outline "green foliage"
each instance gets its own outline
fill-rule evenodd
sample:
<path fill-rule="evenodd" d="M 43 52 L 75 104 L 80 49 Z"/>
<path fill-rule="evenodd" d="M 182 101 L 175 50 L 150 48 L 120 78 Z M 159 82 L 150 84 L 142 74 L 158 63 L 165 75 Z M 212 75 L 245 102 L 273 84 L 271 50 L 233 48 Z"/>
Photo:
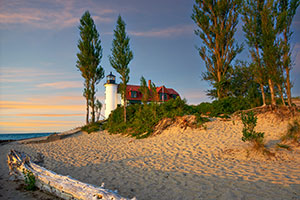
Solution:
<path fill-rule="evenodd" d="M 241 97 L 227 97 L 217 101 L 213 101 L 212 104 L 213 108 L 214 108 L 211 113 L 211 116 L 217 116 L 221 114 L 226 114 L 228 115 L 240 110 L 245 110 L 251 108 L 250 102 L 246 99 Z"/>
<path fill-rule="evenodd" d="M 123 117 L 122 113 L 123 107 L 119 107 L 112 112 L 109 117 L 107 123 L 105 123 L 103 127 L 113 134 L 121 133 L 130 135 L 137 138 L 141 138 L 148 137 L 153 132 L 154 128 L 158 123 L 161 119 L 168 118 L 174 119 L 178 116 L 191 115 L 195 115 L 196 117 L 198 127 L 203 125 L 206 122 L 210 120 L 202 115 L 207 115 L 211 117 L 229 117 L 229 115 L 237 111 L 251 108 L 251 104 L 248 99 L 240 97 L 229 97 L 209 103 L 205 102 L 198 105 L 187 105 L 185 100 L 181 100 L 178 96 L 176 99 L 172 99 L 166 102 L 159 104 L 152 102 L 149 104 L 134 104 L 127 107 L 127 117 L 128 123 L 124 123 Z"/>
<path fill-rule="evenodd" d="M 148 101 L 150 97 L 150 91 L 147 85 L 145 78 L 142 76 L 140 80 L 140 88 L 139 90 L 142 94 L 142 100 L 140 100 L 144 103 L 142 104 L 147 104 Z"/>
<path fill-rule="evenodd" d="M 256 104 L 252 104 L 254 103 L 250 100 L 246 98 L 240 97 L 227 97 L 222 99 L 213 101 L 212 103 L 204 102 L 196 106 L 189 106 L 188 108 L 190 113 L 196 115 L 198 113 L 212 117 L 216 117 L 225 116 L 225 117 L 236 112 L 236 111 L 249 109 L 258 105 Z"/>
<path fill-rule="evenodd" d="M 290 150 L 290 146 L 289 145 L 277 143 L 277 145 L 280 149 L 281 148 L 285 149 Z"/>
<path fill-rule="evenodd" d="M 86 124 L 90 123 L 89 122 L 89 105 L 92 109 L 92 122 L 95 122 L 95 104 L 96 96 L 95 98 L 96 90 L 96 86 L 104 76 L 104 69 L 99 65 L 102 58 L 102 50 L 100 36 L 96 28 L 96 26 L 89 12 L 90 11 L 86 11 L 80 20 L 80 24 L 79 28 L 80 32 L 80 39 L 77 46 L 80 52 L 76 54 L 78 59 L 76 65 L 77 69 L 81 72 L 81 74 L 84 79 L 84 88 L 83 95 L 86 99 L 87 112 L 86 115 Z"/>
<path fill-rule="evenodd" d="M 210 95 L 216 93 L 218 100 L 227 96 L 226 91 L 228 87 L 228 77 L 231 66 L 230 64 L 237 54 L 242 51 L 243 47 L 235 44 L 235 39 L 234 35 L 236 31 L 236 27 L 238 23 L 238 17 L 241 4 L 241 0 L 221 0 L 217 1 L 199 0 L 195 0 L 195 3 L 193 7 L 193 13 L 191 17 L 198 27 L 194 34 L 198 35 L 203 42 L 202 46 L 197 48 L 201 57 L 205 63 L 207 71 L 203 75 L 204 80 L 208 80 L 216 90 L 209 93 Z"/>
<path fill-rule="evenodd" d="M 257 76 L 257 71 L 254 64 L 249 64 L 246 62 L 238 61 L 232 71 L 232 74 L 230 78 L 230 86 L 229 93 L 231 96 L 238 97 L 242 97 L 248 100 L 248 101 L 251 105 L 251 107 L 256 107 L 262 105 L 261 98 L 262 100 L 262 92 L 260 86 L 255 77 Z"/>
<path fill-rule="evenodd" d="M 257 121 L 257 117 L 254 115 L 253 111 L 249 112 L 245 114 L 244 111 L 241 115 L 242 122 L 244 126 L 242 131 L 243 135 L 242 140 L 244 142 L 248 141 L 252 143 L 253 144 L 255 148 L 259 148 L 264 147 L 263 142 L 264 137 L 264 133 L 262 132 L 258 132 L 254 131 Z"/>
<path fill-rule="evenodd" d="M 283 136 L 282 136 L 281 140 L 283 141 L 292 140 L 294 142 L 298 142 L 300 138 L 300 125 L 298 121 L 296 120 L 294 120 L 293 123 L 289 123 L 288 125 L 288 129 L 286 134 Z"/>
<path fill-rule="evenodd" d="M 95 107 L 95 111 L 97 115 L 96 120 L 97 121 L 99 121 L 101 113 L 101 108 L 102 110 L 103 104 L 101 103 L 102 102 L 97 99 L 96 102 Z"/>
<path fill-rule="evenodd" d="M 35 190 L 36 188 L 35 182 L 36 184 L 36 182 L 34 174 L 30 171 L 25 170 L 27 171 L 24 170 L 26 169 L 23 169 L 23 173 L 25 178 L 25 189 L 28 190 Z"/>
<path fill-rule="evenodd" d="M 109 117 L 107 122 L 104 126 L 110 133 L 115 134 L 121 133 L 130 135 L 137 138 L 143 138 L 148 136 L 152 133 L 154 128 L 162 118 L 173 118 L 173 119 L 177 116 L 182 116 L 189 113 L 187 107 L 186 102 L 178 97 L 178 98 L 170 100 L 164 103 L 160 104 L 153 103 L 141 105 L 142 104 L 134 104 L 127 107 L 127 123 L 125 124 L 122 118 L 122 106 L 114 110 Z"/>
<path fill-rule="evenodd" d="M 102 124 L 100 124 L 102 123 L 98 121 L 98 122 L 91 123 L 86 125 L 81 128 L 81 130 L 87 132 L 89 134 L 93 132 L 95 132 L 99 131 Z"/>

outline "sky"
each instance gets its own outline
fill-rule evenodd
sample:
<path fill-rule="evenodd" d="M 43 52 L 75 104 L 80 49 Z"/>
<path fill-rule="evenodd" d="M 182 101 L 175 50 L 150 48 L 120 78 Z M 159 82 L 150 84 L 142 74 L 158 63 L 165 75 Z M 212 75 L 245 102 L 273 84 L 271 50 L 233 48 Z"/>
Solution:
<path fill-rule="evenodd" d="M 107 76 L 111 71 L 119 78 L 119 76 L 110 65 L 108 57 L 111 53 L 113 33 L 118 15 L 121 15 L 126 24 L 126 30 L 130 38 L 130 46 L 135 56 L 129 65 L 130 71 L 130 77 L 129 84 L 139 85 L 141 76 L 151 80 L 158 86 L 164 85 L 177 91 L 190 105 L 212 100 L 206 96 L 206 91 L 210 88 L 209 83 L 201 79 L 201 75 L 205 70 L 205 66 L 195 47 L 201 45 L 201 40 L 193 33 L 196 27 L 191 17 L 194 0 L 84 0 L 25 0 L 0 0 L 0 133 L 22 133 L 59 132 L 83 125 L 85 121 L 85 101 L 82 95 L 83 87 L 83 80 L 76 66 L 77 43 L 79 39 L 79 20 L 87 9 L 92 15 L 99 33 L 103 50 L 103 56 L 101 63 Z M 293 35 L 291 42 L 293 49 L 292 56 L 294 63 L 291 78 L 294 85 L 292 92 L 292 96 L 300 96 L 300 15 L 298 7 L 292 26 Z M 242 29 L 241 19 L 237 27 L 236 40 L 238 44 L 245 43 L 245 39 Z M 104 103 L 104 86 L 105 78 L 97 86 L 97 98 Z M 249 60 L 249 53 L 246 45 L 244 51 L 236 57 L 242 60 Z"/>

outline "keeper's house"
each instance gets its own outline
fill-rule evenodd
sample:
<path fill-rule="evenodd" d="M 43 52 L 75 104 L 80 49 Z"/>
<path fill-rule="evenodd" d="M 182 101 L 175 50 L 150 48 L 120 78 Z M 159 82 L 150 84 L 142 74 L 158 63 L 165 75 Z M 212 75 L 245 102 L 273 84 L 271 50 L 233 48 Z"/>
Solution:
<path fill-rule="evenodd" d="M 121 96 L 119 92 L 118 91 L 118 83 L 117 85 L 115 79 L 116 77 L 111 72 L 108 76 L 107 74 L 107 80 L 105 84 L 105 118 L 109 118 L 108 117 L 112 110 L 116 109 L 118 105 L 123 105 L 123 101 L 121 100 Z M 142 95 L 143 94 L 139 91 L 140 87 L 139 85 L 127 85 L 126 92 L 126 98 L 129 104 L 141 103 Z M 165 86 L 161 86 L 156 88 L 157 92 L 159 96 L 159 102 L 163 102 L 167 101 L 171 99 L 176 99 L 179 95 L 175 90 L 171 88 L 166 88 Z M 150 80 L 149 79 L 148 84 L 149 89 L 152 81 Z"/>

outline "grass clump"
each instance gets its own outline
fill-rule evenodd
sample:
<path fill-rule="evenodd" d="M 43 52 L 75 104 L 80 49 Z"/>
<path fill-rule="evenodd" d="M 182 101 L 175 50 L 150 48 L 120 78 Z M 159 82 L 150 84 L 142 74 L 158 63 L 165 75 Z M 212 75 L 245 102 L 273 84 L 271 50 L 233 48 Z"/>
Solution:
<path fill-rule="evenodd" d="M 243 135 L 242 140 L 244 142 L 248 141 L 254 145 L 252 146 L 256 149 L 259 149 L 264 147 L 264 142 L 263 144 L 264 137 L 264 133 L 262 132 L 258 132 L 254 131 L 254 129 L 256 126 L 257 121 L 257 117 L 254 114 L 252 110 L 251 112 L 245 113 L 243 112 L 241 115 L 242 122 L 244 126 L 242 131 Z"/>
<path fill-rule="evenodd" d="M 23 172 L 25 179 L 25 189 L 28 190 L 35 190 L 36 188 L 35 182 L 36 184 L 36 182 L 34 174 L 30 171 L 25 171 L 23 168 Z"/>
<path fill-rule="evenodd" d="M 289 145 L 277 143 L 277 145 L 276 143 L 277 147 L 289 150 L 291 150 L 290 146 Z"/>
<path fill-rule="evenodd" d="M 300 125 L 298 121 L 296 120 L 292 121 L 294 122 L 288 124 L 288 129 L 285 135 L 283 136 L 282 136 L 281 140 L 284 141 L 291 141 L 297 143 L 299 141 L 300 137 Z"/>
<path fill-rule="evenodd" d="M 99 131 L 101 126 L 101 122 L 99 121 L 97 122 L 91 123 L 82 127 L 81 130 L 87 132 L 89 134 L 93 132 L 95 132 Z"/>

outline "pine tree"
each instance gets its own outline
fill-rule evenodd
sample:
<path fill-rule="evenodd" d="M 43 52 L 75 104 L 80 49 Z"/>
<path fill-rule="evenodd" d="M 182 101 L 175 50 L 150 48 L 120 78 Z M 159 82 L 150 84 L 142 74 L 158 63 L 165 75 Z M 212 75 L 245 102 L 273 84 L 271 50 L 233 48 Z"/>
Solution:
<path fill-rule="evenodd" d="M 111 50 L 112 54 L 109 58 L 110 63 L 112 66 L 120 75 L 121 82 L 119 88 L 124 104 L 124 122 L 126 122 L 126 106 L 127 102 L 126 97 L 126 92 L 127 84 L 129 80 L 129 74 L 130 70 L 128 66 L 130 62 L 133 58 L 133 54 L 131 50 L 130 51 L 130 47 L 129 43 L 130 39 L 126 34 L 125 28 L 126 24 L 125 23 L 122 19 L 120 15 L 119 14 L 117 21 L 116 29 L 114 31 L 114 37 Z"/>
<path fill-rule="evenodd" d="M 156 84 L 155 86 L 154 82 L 151 82 L 150 87 L 150 98 L 152 102 L 151 104 L 152 106 L 153 114 L 155 120 L 157 116 L 157 104 L 159 101 L 159 93 L 158 95 Z"/>
<path fill-rule="evenodd" d="M 97 118 L 96 116 L 97 121 L 99 121 L 101 113 L 101 110 L 103 106 L 103 105 L 97 98 L 95 105 L 95 111 L 97 114 Z"/>
<path fill-rule="evenodd" d="M 142 101 L 144 105 L 147 104 L 148 101 L 150 96 L 150 91 L 148 86 L 147 85 L 145 78 L 142 76 L 140 80 L 140 87 L 139 91 L 142 93 L 142 97 L 141 101 Z"/>
<path fill-rule="evenodd" d="M 276 101 L 275 96 L 276 96 L 275 85 L 279 80 L 278 76 L 280 75 L 280 71 L 278 71 L 278 66 L 280 66 L 279 47 L 279 41 L 278 39 L 279 33 L 276 6 L 277 8 L 277 2 L 273 0 L 267 0 L 262 9 L 261 14 L 261 25 L 262 35 L 261 40 L 262 52 L 263 60 L 265 64 L 267 74 L 267 78 L 271 95 L 271 103 L 273 106 L 276 105 Z"/>
<path fill-rule="evenodd" d="M 300 1 L 298 0 L 279 0 L 279 9 L 281 26 L 281 30 L 283 33 L 283 39 L 281 43 L 282 53 L 282 70 L 285 70 L 285 87 L 288 100 L 288 104 L 291 108 L 292 105 L 291 94 L 291 89 L 292 85 L 290 79 L 290 72 L 292 64 L 291 59 L 291 55 L 290 40 L 293 32 L 290 29 L 290 28 L 293 18 L 300 3 Z"/>
<path fill-rule="evenodd" d="M 80 20 L 80 24 L 79 28 L 80 32 L 80 39 L 78 42 L 78 48 L 80 52 L 76 54 L 78 59 L 76 66 L 79 70 L 81 74 L 84 79 L 84 90 L 83 95 L 86 99 L 87 112 L 86 115 L 86 124 L 90 123 L 89 122 L 89 105 L 92 109 L 92 122 L 95 122 L 95 102 L 96 86 L 104 76 L 104 72 L 103 68 L 99 65 L 102 57 L 102 50 L 101 43 L 98 32 L 89 11 L 86 11 L 83 15 Z"/>
<path fill-rule="evenodd" d="M 246 41 L 249 47 L 249 51 L 251 55 L 254 68 L 253 78 L 260 85 L 261 95 L 262 93 L 263 106 L 267 105 L 266 104 L 266 101 L 264 89 L 265 82 L 266 76 L 265 69 L 262 57 L 261 46 L 261 39 L 262 35 L 261 24 L 261 12 L 263 8 L 264 2 L 259 0 L 247 0 L 245 1 L 244 2 L 242 10 L 241 8 L 242 17 L 243 23 L 244 21 L 243 30 L 246 35 Z"/>
<path fill-rule="evenodd" d="M 197 48 L 201 57 L 204 61 L 207 69 L 207 72 L 203 74 L 203 79 L 211 82 L 216 91 L 218 99 L 220 99 L 226 96 L 226 89 L 228 74 L 232 60 L 236 57 L 236 55 L 242 51 L 243 47 L 235 44 L 234 34 L 235 34 L 238 21 L 239 10 L 241 5 L 241 0 L 195 0 L 195 5 L 194 3 L 192 18 L 199 28 L 200 29 L 195 30 L 195 34 L 201 38 L 203 45 Z"/>

